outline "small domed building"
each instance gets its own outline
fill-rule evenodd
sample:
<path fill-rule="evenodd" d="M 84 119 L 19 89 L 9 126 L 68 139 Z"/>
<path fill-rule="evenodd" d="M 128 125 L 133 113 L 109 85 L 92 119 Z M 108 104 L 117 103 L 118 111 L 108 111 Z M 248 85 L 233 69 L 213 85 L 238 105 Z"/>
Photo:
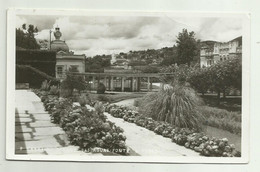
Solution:
<path fill-rule="evenodd" d="M 68 46 L 65 41 L 64 41 L 60 39 L 62 35 L 62 34 L 59 27 L 56 27 L 55 30 L 54 34 L 55 40 L 51 41 L 50 46 L 50 50 L 56 52 L 56 78 L 63 79 L 66 77 L 66 71 L 69 71 L 83 73 L 85 72 L 85 61 L 86 57 L 84 54 L 80 55 L 75 55 L 74 52 L 70 51 Z"/>

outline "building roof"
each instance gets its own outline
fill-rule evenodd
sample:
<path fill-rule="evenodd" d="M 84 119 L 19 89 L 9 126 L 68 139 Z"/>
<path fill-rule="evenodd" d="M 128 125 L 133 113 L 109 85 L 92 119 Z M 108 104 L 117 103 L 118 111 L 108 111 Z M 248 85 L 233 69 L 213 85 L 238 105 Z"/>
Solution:
<path fill-rule="evenodd" d="M 242 46 L 242 36 L 240 36 L 228 42 L 238 41 L 240 46 L 241 44 Z"/>
<path fill-rule="evenodd" d="M 51 50 L 58 52 L 59 51 L 69 52 L 69 48 L 67 44 L 66 45 L 65 41 L 59 40 L 55 40 L 51 42 Z"/>
<path fill-rule="evenodd" d="M 64 40 L 63 42 L 60 38 L 62 35 L 61 31 L 60 33 L 60 29 L 61 28 L 57 27 L 56 26 L 54 34 L 55 40 L 51 42 L 51 50 L 56 51 L 56 52 L 63 51 L 67 53 L 69 53 L 69 48 L 67 44 L 66 44 Z"/>

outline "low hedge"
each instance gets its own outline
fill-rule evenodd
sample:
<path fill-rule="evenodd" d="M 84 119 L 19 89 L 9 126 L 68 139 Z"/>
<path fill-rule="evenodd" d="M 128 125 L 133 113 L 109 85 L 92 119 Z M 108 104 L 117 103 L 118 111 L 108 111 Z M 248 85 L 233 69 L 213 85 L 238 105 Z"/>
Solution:
<path fill-rule="evenodd" d="M 168 123 L 160 121 L 156 121 L 151 118 L 145 117 L 138 113 L 137 111 L 131 110 L 126 107 L 113 104 L 106 104 L 105 111 L 109 113 L 113 116 L 118 118 L 122 118 L 128 122 L 134 123 L 139 126 L 146 128 L 156 133 L 165 137 L 171 138 L 174 143 L 184 146 L 197 152 L 204 156 L 221 157 L 230 157 L 241 156 L 240 152 L 236 151 L 233 144 L 229 144 L 227 138 L 219 139 L 209 137 L 204 134 L 191 129 L 175 127 Z"/>
<path fill-rule="evenodd" d="M 67 98 L 60 98 L 57 96 L 49 95 L 45 93 L 37 92 L 35 93 L 40 96 L 45 108 L 50 114 L 52 122 L 60 125 L 68 136 L 70 143 L 80 147 L 80 149 L 85 151 L 91 148 L 100 147 L 108 150 L 114 153 L 125 155 L 129 154 L 127 147 L 125 144 L 126 137 L 123 133 L 123 129 L 117 126 L 113 123 L 107 120 L 103 113 L 98 111 L 90 111 L 85 107 L 77 106 L 73 105 L 72 100 Z"/>

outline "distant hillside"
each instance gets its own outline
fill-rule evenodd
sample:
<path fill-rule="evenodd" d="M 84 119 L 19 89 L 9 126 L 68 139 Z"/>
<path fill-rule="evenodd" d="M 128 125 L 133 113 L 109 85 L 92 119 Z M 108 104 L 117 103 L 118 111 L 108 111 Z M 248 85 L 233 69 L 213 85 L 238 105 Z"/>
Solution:
<path fill-rule="evenodd" d="M 126 59 L 129 63 L 130 66 L 134 66 L 153 65 L 160 65 L 164 63 L 166 62 L 164 61 L 171 61 L 173 62 L 176 55 L 176 47 L 174 46 L 172 47 L 166 47 L 159 49 L 155 50 L 155 49 L 142 50 L 138 51 L 129 51 L 128 53 L 124 53 L 122 52 L 118 54 L 114 55 L 116 56 L 116 60 Z"/>

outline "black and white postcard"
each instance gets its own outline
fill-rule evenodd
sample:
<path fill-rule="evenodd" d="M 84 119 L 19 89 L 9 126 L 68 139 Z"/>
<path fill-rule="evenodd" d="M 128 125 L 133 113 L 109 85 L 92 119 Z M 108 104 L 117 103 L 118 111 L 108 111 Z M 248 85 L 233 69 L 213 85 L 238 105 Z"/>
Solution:
<path fill-rule="evenodd" d="M 249 102 L 250 26 L 250 17 L 247 13 L 167 12 L 64 10 L 29 9 L 9 9 L 8 13 L 7 56 L 7 71 L 6 158 L 10 160 L 86 161 L 105 162 L 149 162 L 172 163 L 247 163 L 249 159 Z"/>

